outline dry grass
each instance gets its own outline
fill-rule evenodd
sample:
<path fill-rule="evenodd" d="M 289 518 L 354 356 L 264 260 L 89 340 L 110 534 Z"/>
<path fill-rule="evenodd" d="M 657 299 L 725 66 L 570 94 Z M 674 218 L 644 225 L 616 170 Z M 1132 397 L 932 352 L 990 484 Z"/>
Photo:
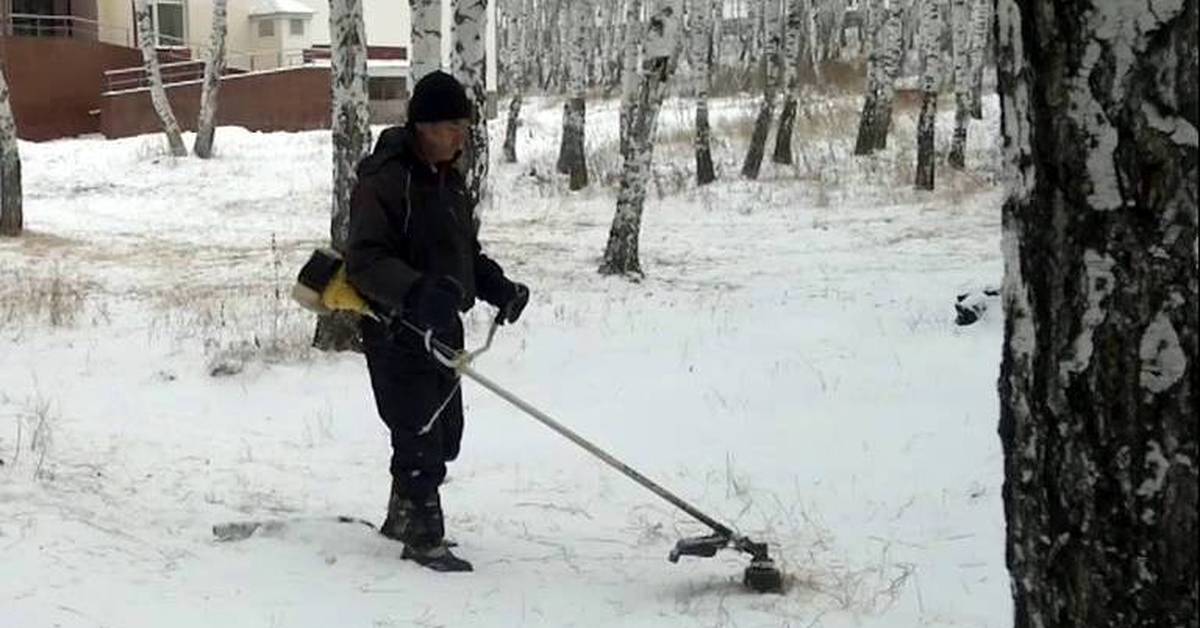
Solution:
<path fill-rule="evenodd" d="M 57 328 L 74 326 L 81 318 L 91 294 L 95 289 L 95 284 L 75 277 L 66 276 L 59 265 L 53 265 L 43 273 L 28 267 L 0 272 L 0 329 L 11 328 L 19 329 L 30 324 L 44 324 Z"/>

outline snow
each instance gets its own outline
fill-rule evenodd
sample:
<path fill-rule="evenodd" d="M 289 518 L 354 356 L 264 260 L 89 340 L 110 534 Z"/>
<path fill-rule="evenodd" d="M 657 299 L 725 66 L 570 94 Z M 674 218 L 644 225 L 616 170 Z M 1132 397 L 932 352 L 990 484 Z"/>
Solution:
<path fill-rule="evenodd" d="M 256 0 L 252 6 L 249 13 L 249 17 L 258 17 L 282 15 L 311 15 L 316 12 L 302 1 L 298 0 Z"/>
<path fill-rule="evenodd" d="M 534 290 L 530 307 L 475 364 L 478 370 L 723 522 L 770 546 L 790 580 L 786 595 L 755 595 L 740 588 L 743 555 L 666 562 L 675 540 L 706 529 L 471 382 L 464 384 L 468 421 L 463 454 L 443 491 L 450 532 L 476 573 L 436 575 L 399 559 L 399 547 L 363 526 L 332 522 L 334 514 L 379 519 L 386 504 L 388 448 L 360 356 L 308 352 L 311 319 L 285 296 L 300 262 L 329 236 L 330 147 L 328 132 L 262 134 L 221 127 L 212 161 L 166 157 L 160 135 L 110 141 L 88 138 L 23 145 L 27 235 L 0 243 L 0 588 L 0 626 L 644 626 L 997 627 L 1010 625 L 995 384 L 1003 324 L 997 315 L 965 328 L 954 325 L 954 295 L 1000 276 L 998 105 L 993 96 L 967 147 L 971 173 L 941 173 L 937 193 L 912 191 L 914 112 L 898 116 L 889 151 L 872 159 L 849 159 L 853 136 L 822 138 L 806 120 L 837 120 L 818 106 L 801 116 L 797 167 L 765 166 L 760 182 L 736 178 L 748 137 L 730 132 L 753 116 L 751 99 L 713 101 L 714 149 L 721 180 L 699 191 L 689 180 L 691 107 L 673 100 L 663 110 L 641 243 L 643 282 L 597 275 L 617 192 L 601 184 L 614 170 L 616 104 L 589 103 L 589 155 L 597 185 L 573 196 L 553 173 L 562 105 L 550 99 L 528 102 L 515 165 L 494 163 L 494 197 L 483 213 L 484 248 Z M 274 518 L 292 522 L 234 543 L 213 540 L 212 525 Z M 489 313 L 481 306 L 467 319 L 471 343 L 481 343 Z M 220 378 L 208 373 L 226 362 L 242 370 Z M 938 123 L 946 141 L 953 123 L 949 107 Z"/>

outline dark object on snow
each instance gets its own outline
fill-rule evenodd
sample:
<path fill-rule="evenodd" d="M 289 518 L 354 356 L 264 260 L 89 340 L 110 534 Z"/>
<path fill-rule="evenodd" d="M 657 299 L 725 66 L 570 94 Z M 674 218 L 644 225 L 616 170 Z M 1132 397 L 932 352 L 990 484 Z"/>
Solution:
<path fill-rule="evenodd" d="M 955 307 L 956 311 L 956 325 L 963 326 L 972 324 L 983 318 L 989 308 L 989 304 L 1000 296 L 1000 290 L 996 288 L 986 288 L 959 294 L 956 299 Z"/>
<path fill-rule="evenodd" d="M 425 567 L 442 572 L 465 572 L 474 571 L 471 563 L 456 556 L 450 551 L 451 544 L 445 541 L 443 516 L 439 495 L 436 489 L 424 495 L 415 495 L 408 484 L 394 477 L 392 484 L 387 516 L 379 531 L 383 536 L 405 543 L 401 558 L 411 560 Z"/>
<path fill-rule="evenodd" d="M 338 523 L 358 524 L 375 530 L 375 525 L 364 519 L 342 515 L 333 517 L 304 519 L 287 519 L 253 520 L 230 522 L 214 525 L 212 529 L 213 534 L 218 542 L 232 542 L 246 539 L 257 533 L 270 534 L 282 532 L 289 524 L 306 521 L 328 521 Z"/>

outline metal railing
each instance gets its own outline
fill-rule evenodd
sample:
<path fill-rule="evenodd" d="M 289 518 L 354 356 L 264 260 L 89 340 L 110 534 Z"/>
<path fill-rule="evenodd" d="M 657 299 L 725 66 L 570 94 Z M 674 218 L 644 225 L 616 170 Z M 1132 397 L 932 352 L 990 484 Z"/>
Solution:
<path fill-rule="evenodd" d="M 129 47 L 135 47 L 134 35 L 131 29 L 123 27 L 103 24 L 95 20 L 68 15 L 51 15 L 14 13 L 7 16 L 1 25 L 6 35 L 15 36 L 46 37 L 64 37 L 84 39 Z"/>
<path fill-rule="evenodd" d="M 302 50 L 286 50 L 285 51 L 229 52 L 226 56 L 226 76 L 256 71 L 295 67 L 307 65 Z M 206 60 L 198 55 L 187 60 L 163 63 L 159 66 L 164 86 L 201 80 L 204 75 Z M 112 92 L 144 88 L 149 87 L 149 80 L 143 66 L 104 71 L 104 92 Z M 197 51 L 206 55 L 207 51 Z"/>

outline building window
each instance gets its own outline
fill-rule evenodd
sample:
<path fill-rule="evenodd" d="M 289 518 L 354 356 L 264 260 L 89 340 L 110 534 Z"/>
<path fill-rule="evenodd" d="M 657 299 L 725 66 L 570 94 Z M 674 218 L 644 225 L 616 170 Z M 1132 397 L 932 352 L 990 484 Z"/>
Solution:
<path fill-rule="evenodd" d="M 265 38 L 274 37 L 275 33 L 274 25 L 274 20 L 260 20 L 258 24 L 258 37 Z"/>
<path fill-rule="evenodd" d="M 370 77 L 368 84 L 368 97 L 370 101 L 401 100 L 405 98 L 406 94 L 406 79 L 403 77 Z"/>
<path fill-rule="evenodd" d="M 290 30 L 290 35 L 295 36 L 304 36 L 305 32 L 305 24 L 303 19 L 298 19 L 294 18 L 289 20 Z"/>
<path fill-rule="evenodd" d="M 154 24 L 157 36 L 157 47 L 177 47 L 186 45 L 185 5 L 183 0 L 157 0 L 150 6 L 152 20 Z"/>

